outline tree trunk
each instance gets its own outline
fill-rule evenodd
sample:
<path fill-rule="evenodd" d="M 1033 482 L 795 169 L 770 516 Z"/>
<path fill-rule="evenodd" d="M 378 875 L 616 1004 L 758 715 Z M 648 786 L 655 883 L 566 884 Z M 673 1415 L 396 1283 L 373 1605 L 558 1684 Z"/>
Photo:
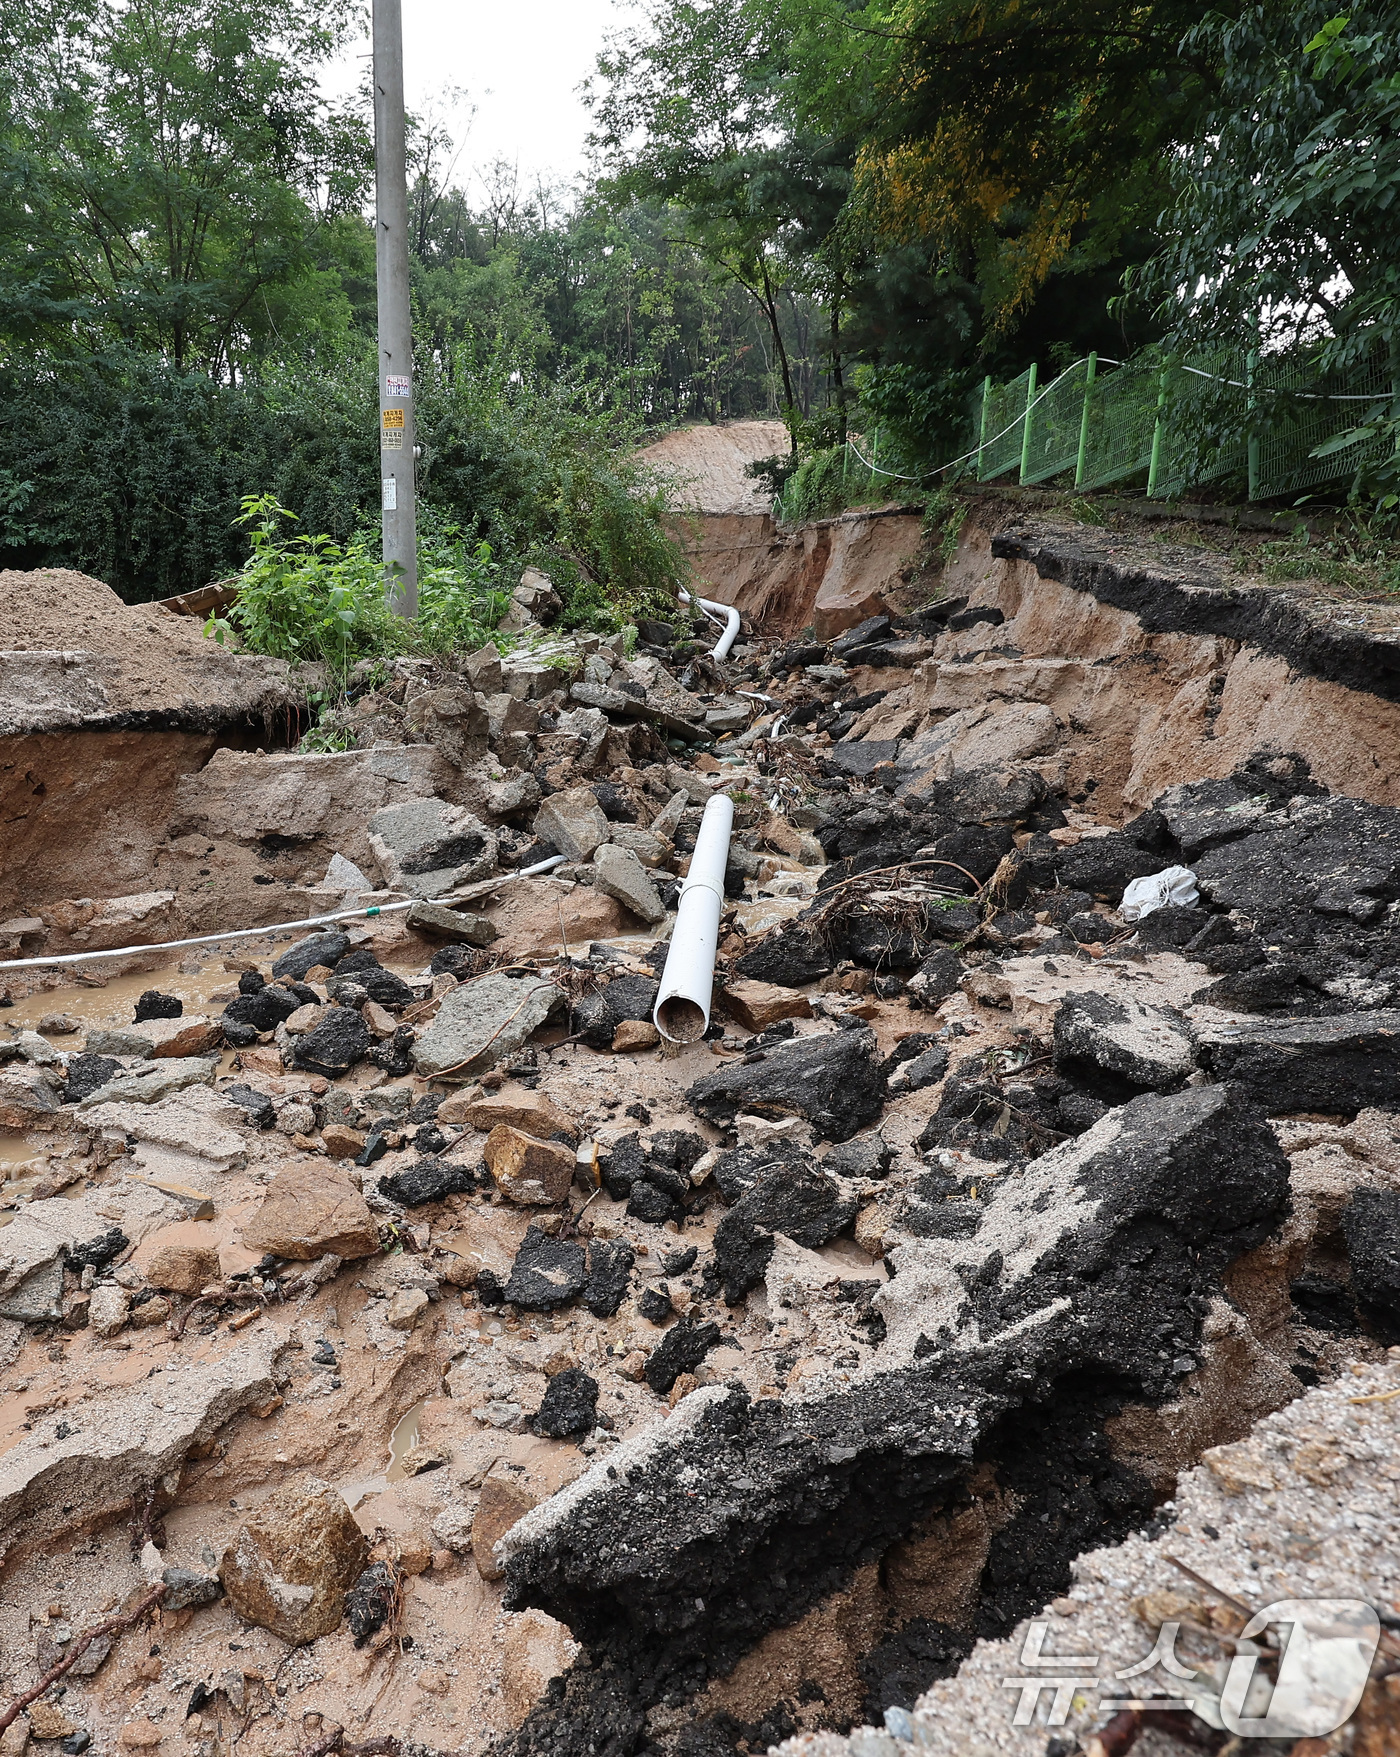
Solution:
<path fill-rule="evenodd" d="M 770 326 L 783 381 L 785 403 L 784 418 L 789 430 L 791 455 L 796 455 L 797 443 L 794 421 L 796 405 L 788 356 L 781 332 L 778 312 L 766 261 L 761 261 L 760 266 L 763 294 L 761 301 Z"/>
<path fill-rule="evenodd" d="M 839 283 L 833 299 L 830 316 L 831 377 L 833 398 L 838 414 L 838 443 L 844 446 L 847 440 L 847 401 L 844 380 L 840 339 L 840 320 L 841 290 Z"/>

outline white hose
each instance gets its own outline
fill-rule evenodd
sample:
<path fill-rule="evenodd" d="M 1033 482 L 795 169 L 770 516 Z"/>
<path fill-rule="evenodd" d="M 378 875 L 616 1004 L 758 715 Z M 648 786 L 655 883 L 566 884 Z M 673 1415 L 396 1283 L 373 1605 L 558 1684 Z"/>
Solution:
<path fill-rule="evenodd" d="M 740 630 L 740 613 L 737 608 L 697 597 L 693 599 L 689 593 L 681 589 L 679 593 L 680 602 L 689 604 L 693 601 L 716 620 L 722 617 L 726 625 L 723 633 L 711 651 L 710 657 L 721 662 L 728 654 Z"/>
<path fill-rule="evenodd" d="M 724 902 L 724 883 L 733 819 L 733 802 L 726 794 L 716 794 L 707 802 L 688 873 L 680 895 L 675 924 L 652 1018 L 660 1034 L 673 1043 L 690 1043 L 700 1040 L 708 1030 L 719 922 Z"/>
<path fill-rule="evenodd" d="M 250 929 L 234 930 L 162 943 L 24 959 L 0 961 L 0 970 L 90 962 L 99 959 L 157 952 L 197 945 L 218 943 L 224 940 L 273 935 L 295 928 L 315 926 L 342 920 L 374 917 L 398 910 L 411 908 L 423 899 L 411 899 L 362 909 L 348 910 Z M 535 875 L 549 870 L 567 860 L 565 855 L 557 855 L 515 873 L 503 875 L 503 879 Z M 429 900 L 439 906 L 450 906 L 456 899 L 449 897 Z"/>

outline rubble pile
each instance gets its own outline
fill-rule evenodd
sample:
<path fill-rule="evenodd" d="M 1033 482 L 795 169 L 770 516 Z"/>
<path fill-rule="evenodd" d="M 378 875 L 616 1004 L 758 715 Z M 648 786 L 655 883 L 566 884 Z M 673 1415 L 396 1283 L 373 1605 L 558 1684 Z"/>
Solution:
<path fill-rule="evenodd" d="M 164 855 L 185 915 L 213 868 L 358 915 L 111 978 L 111 990 L 10 981 L 12 1029 L 0 1035 L 0 1467 L 0 1706 L 36 1685 L 102 1616 L 135 1619 L 95 1642 L 25 1710 L 27 1739 L 63 1718 L 65 1749 L 284 1753 L 393 1735 L 421 1752 L 724 1754 L 892 1717 L 870 1752 L 892 1750 L 918 1694 L 1070 1587 L 1076 1559 L 1170 1517 L 1178 1474 L 1356 1362 L 1381 1374 L 1400 1331 L 1400 811 L 1327 793 L 1301 754 L 1260 749 L 1227 778 L 1179 782 L 1122 824 L 1095 821 L 1092 788 L 1068 794 L 1056 715 L 1014 703 L 910 712 L 897 680 L 917 665 L 969 672 L 996 647 L 1001 612 L 951 597 L 910 617 L 875 616 L 827 644 L 740 642 L 722 667 L 690 624 L 641 623 L 631 643 L 549 632 L 550 588 L 536 575 L 517 593 L 515 646 L 365 675 L 349 721 L 361 748 L 327 759 L 228 752 L 186 783 Z M 651 1015 L 703 806 L 721 788 L 735 804 L 711 1027 L 699 1043 L 663 1045 Z M 1125 911 L 1125 889 L 1179 865 L 1196 900 Z"/>

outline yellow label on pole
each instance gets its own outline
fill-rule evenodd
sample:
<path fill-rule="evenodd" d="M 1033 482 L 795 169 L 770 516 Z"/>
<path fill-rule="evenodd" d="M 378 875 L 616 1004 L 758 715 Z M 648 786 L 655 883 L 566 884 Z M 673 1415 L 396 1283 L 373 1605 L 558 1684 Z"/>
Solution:
<path fill-rule="evenodd" d="M 384 429 L 403 429 L 405 425 L 405 411 L 400 408 L 387 408 L 382 411 L 382 425 Z"/>

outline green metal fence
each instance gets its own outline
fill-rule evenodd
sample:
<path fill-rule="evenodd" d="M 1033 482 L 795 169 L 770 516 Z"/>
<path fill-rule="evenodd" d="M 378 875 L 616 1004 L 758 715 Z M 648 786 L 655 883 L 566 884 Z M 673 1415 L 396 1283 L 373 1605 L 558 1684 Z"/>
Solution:
<path fill-rule="evenodd" d="M 1095 355 L 1077 363 L 1038 391 L 1035 366 L 1006 385 L 985 381 L 976 423 L 975 472 L 979 482 L 1015 477 L 1022 485 L 1058 479 L 1086 491 L 1141 477 L 1148 496 L 1165 498 L 1233 473 L 1245 477 L 1250 500 L 1267 500 L 1345 479 L 1362 463 L 1379 460 L 1395 442 L 1381 437 L 1327 456 L 1314 456 L 1317 447 L 1380 410 L 1400 405 L 1400 379 L 1375 362 L 1324 378 L 1298 360 L 1219 354 L 1183 363 L 1145 354 L 1125 363 L 1101 362 Z M 1203 432 L 1229 436 L 1202 444 Z"/>
<path fill-rule="evenodd" d="M 1091 355 L 1059 373 L 1041 373 L 1035 364 L 1006 384 L 985 379 L 962 454 L 949 466 L 982 482 L 1013 479 L 1024 485 L 1055 480 L 1084 491 L 1137 480 L 1151 498 L 1171 498 L 1220 478 L 1236 475 L 1250 500 L 1268 500 L 1348 479 L 1360 465 L 1379 461 L 1400 447 L 1385 434 L 1319 458 L 1315 453 L 1328 440 L 1383 413 L 1400 416 L 1400 368 L 1368 361 L 1343 374 L 1320 375 L 1305 361 L 1222 349 L 1185 360 L 1164 358 L 1154 350 L 1122 363 Z M 866 480 L 866 493 L 905 482 L 930 482 L 940 471 L 913 478 L 880 464 L 879 436 L 873 434 L 847 448 L 851 481 Z M 781 495 L 773 508 L 780 521 L 784 516 Z"/>

